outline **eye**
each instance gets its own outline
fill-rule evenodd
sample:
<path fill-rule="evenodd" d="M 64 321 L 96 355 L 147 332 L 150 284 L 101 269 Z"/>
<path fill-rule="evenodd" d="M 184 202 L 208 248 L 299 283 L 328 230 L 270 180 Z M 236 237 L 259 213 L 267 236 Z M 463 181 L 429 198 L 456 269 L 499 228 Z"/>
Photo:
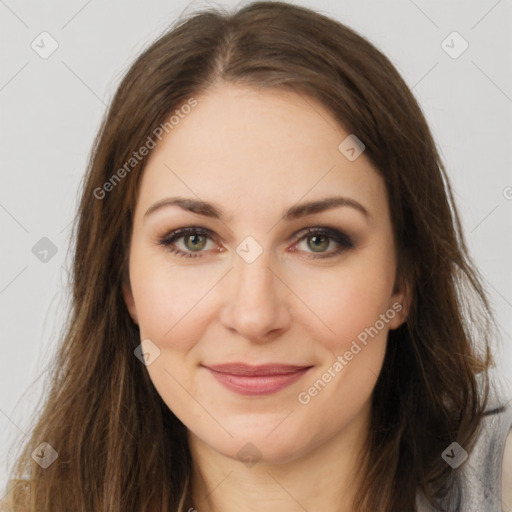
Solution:
<path fill-rule="evenodd" d="M 306 253 L 310 248 L 313 253 L 305 258 L 312 259 L 333 257 L 348 249 L 352 249 L 354 244 L 351 238 L 340 231 L 329 227 L 311 227 L 296 234 L 295 237 L 298 242 L 294 247 L 298 246 L 303 240 L 307 249 Z M 326 251 L 332 244 L 333 240 L 339 246 L 330 251 Z"/>
<path fill-rule="evenodd" d="M 346 250 L 354 247 L 351 238 L 336 229 L 328 227 L 310 227 L 294 235 L 295 243 L 292 252 L 296 252 L 296 248 L 301 242 L 305 242 L 305 249 L 301 249 L 300 252 L 313 252 L 306 258 L 311 259 L 332 257 Z M 193 257 L 203 257 L 203 249 L 207 248 L 209 240 L 215 245 L 215 235 L 209 229 L 198 227 L 187 227 L 170 232 L 159 240 L 159 245 L 163 246 L 172 253 L 182 257 L 192 258 Z M 339 246 L 329 251 L 325 251 L 334 243 Z M 223 250 L 217 248 L 217 253 Z M 178 245 L 181 240 L 181 249 Z"/>
<path fill-rule="evenodd" d="M 159 240 L 159 244 L 163 246 L 173 253 L 183 257 L 198 257 L 202 256 L 200 253 L 207 245 L 208 240 L 213 240 L 213 233 L 204 228 L 196 227 L 188 227 L 173 231 Z M 182 249 L 176 247 L 175 242 L 182 240 Z"/>

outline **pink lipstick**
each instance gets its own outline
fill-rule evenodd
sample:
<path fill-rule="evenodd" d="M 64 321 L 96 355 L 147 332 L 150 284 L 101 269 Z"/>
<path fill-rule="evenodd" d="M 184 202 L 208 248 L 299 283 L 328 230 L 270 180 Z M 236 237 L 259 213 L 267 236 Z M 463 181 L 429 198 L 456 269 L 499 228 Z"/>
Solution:
<path fill-rule="evenodd" d="M 304 366 L 277 364 L 270 364 L 253 366 L 238 362 L 215 365 L 205 366 L 216 379 L 228 389 L 243 395 L 268 395 L 276 392 L 292 384 L 302 377 L 313 366 Z"/>

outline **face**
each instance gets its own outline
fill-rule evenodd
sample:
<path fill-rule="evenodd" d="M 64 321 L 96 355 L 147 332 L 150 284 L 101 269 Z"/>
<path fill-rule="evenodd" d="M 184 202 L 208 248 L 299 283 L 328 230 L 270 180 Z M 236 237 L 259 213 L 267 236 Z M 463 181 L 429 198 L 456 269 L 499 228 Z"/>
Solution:
<path fill-rule="evenodd" d="M 143 350 L 149 354 L 146 368 L 161 398 L 188 429 L 193 438 L 228 457 L 239 458 L 239 450 L 250 442 L 264 461 L 289 461 L 322 445 L 368 413 L 371 395 L 383 362 L 388 332 L 403 323 L 406 312 L 405 296 L 393 292 L 397 264 L 385 184 L 363 152 L 358 158 L 338 148 L 348 135 L 321 104 L 310 98 L 280 90 L 262 91 L 246 87 L 223 84 L 196 98 L 197 104 L 151 152 L 141 181 L 134 217 L 129 262 L 129 283 L 124 288 L 125 300 L 133 321 L 139 325 Z M 218 372 L 208 368 L 227 363 L 241 363 L 252 367 L 260 365 L 292 365 L 299 368 L 263 369 L 260 376 L 243 374 L 244 367 Z M 184 203 L 161 202 L 177 197 L 191 201 Z"/>

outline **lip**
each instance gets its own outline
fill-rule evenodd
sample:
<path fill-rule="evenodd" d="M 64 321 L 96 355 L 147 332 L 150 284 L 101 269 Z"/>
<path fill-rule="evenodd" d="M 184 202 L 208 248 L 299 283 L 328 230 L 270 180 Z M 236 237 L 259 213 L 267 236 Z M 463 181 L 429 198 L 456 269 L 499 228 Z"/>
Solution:
<path fill-rule="evenodd" d="M 312 366 L 285 365 L 283 364 L 271 364 L 254 366 L 243 363 L 228 363 L 219 365 L 205 366 L 216 379 L 228 389 L 237 393 L 244 395 L 251 395 L 255 396 L 272 394 L 292 384 L 301 378 Z"/>

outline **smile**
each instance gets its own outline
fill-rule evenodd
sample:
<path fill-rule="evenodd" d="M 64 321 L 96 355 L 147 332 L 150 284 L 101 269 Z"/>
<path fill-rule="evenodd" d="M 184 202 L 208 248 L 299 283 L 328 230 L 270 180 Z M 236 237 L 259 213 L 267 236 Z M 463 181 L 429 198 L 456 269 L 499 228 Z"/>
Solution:
<path fill-rule="evenodd" d="M 272 394 L 292 384 L 301 378 L 313 366 L 303 367 L 295 367 L 280 365 L 276 365 L 261 367 L 253 367 L 238 364 L 236 365 L 221 365 L 214 367 L 205 367 L 215 378 L 219 382 L 228 389 L 239 394 L 258 396 Z"/>

